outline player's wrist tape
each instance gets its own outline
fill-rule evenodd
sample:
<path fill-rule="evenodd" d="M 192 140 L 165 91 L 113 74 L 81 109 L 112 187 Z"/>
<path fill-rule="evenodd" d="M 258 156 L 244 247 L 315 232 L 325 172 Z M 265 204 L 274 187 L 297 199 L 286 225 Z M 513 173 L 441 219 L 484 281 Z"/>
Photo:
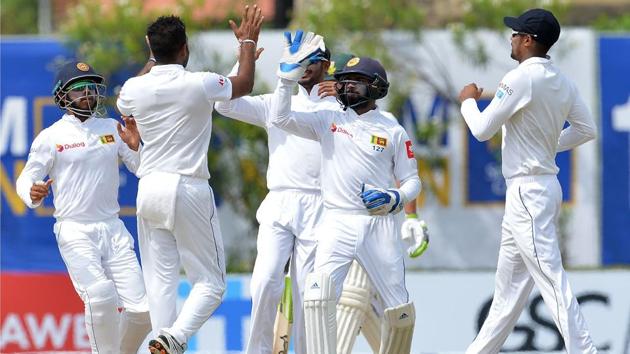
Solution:
<path fill-rule="evenodd" d="M 150 57 L 149 56 L 148 61 L 155 63 L 157 63 L 157 61 L 154 57 Z"/>
<path fill-rule="evenodd" d="M 408 213 L 407 215 L 406 213 L 406 218 L 409 219 L 415 219 L 417 218 L 417 214 L 415 213 Z"/>
<path fill-rule="evenodd" d="M 239 38 L 239 42 L 241 46 L 246 43 L 252 43 L 255 48 L 257 44 L 256 41 L 255 41 L 251 39 L 246 39 L 240 40 Z"/>

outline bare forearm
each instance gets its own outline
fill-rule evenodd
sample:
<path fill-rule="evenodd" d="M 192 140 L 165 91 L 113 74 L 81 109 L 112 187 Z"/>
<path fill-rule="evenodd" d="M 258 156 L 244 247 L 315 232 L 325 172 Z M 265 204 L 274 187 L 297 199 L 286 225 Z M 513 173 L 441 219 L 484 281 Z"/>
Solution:
<path fill-rule="evenodd" d="M 137 74 L 136 76 L 141 76 L 147 73 L 151 70 L 152 67 L 156 65 L 155 59 L 149 59 L 144 66 Z"/>
<path fill-rule="evenodd" d="M 415 215 L 417 214 L 416 199 L 413 199 L 404 205 L 404 211 L 406 215 Z"/>
<path fill-rule="evenodd" d="M 251 93 L 254 84 L 255 60 L 256 44 L 251 42 L 243 42 L 240 47 L 240 51 L 238 67 L 238 72 L 236 76 L 229 78 L 232 82 L 232 98 L 236 98 L 244 96 Z"/>

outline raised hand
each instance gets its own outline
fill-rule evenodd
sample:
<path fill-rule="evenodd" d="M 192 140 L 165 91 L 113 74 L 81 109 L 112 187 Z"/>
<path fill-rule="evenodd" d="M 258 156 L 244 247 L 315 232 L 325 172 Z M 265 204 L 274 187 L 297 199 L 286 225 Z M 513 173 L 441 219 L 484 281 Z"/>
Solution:
<path fill-rule="evenodd" d="M 117 125 L 117 130 L 119 135 L 124 142 L 129 146 L 129 148 L 135 151 L 138 151 L 141 139 L 134 117 L 121 116 L 125 124 L 124 126 L 119 123 Z"/>
<path fill-rule="evenodd" d="M 35 204 L 37 204 L 44 198 L 49 195 L 49 188 L 53 181 L 54 180 L 50 179 L 45 182 L 41 181 L 35 182 L 32 186 L 30 190 L 30 195 L 31 201 Z"/>
<path fill-rule="evenodd" d="M 233 20 L 229 20 L 229 24 L 234 33 L 235 36 L 240 43 L 243 43 L 243 41 L 250 40 L 257 43 L 264 16 L 262 16 L 261 9 L 256 5 L 251 6 L 246 5 L 244 9 L 240 25 L 238 27 Z"/>
<path fill-rule="evenodd" d="M 310 63 L 309 58 L 319 56 L 326 49 L 322 36 L 309 32 L 305 34 L 302 30 L 297 30 L 293 39 L 290 32 L 284 32 L 284 43 L 285 47 L 282 55 L 277 73 L 278 77 L 293 81 L 298 81 L 303 75 L 306 68 Z"/>

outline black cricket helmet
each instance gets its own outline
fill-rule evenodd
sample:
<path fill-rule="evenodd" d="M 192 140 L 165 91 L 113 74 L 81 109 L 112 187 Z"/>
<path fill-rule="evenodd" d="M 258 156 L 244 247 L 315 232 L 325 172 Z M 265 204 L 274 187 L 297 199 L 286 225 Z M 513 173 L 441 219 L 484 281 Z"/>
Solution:
<path fill-rule="evenodd" d="M 92 67 L 87 64 L 82 62 L 73 61 L 63 65 L 59 70 L 56 76 L 52 93 L 55 103 L 59 108 L 69 110 L 78 115 L 85 116 L 89 116 L 98 113 L 104 113 L 104 105 L 106 87 L 103 83 L 104 77 L 96 73 Z M 79 101 L 86 100 L 88 103 L 86 108 L 79 107 Z M 70 92 L 76 93 L 70 96 Z"/>
<path fill-rule="evenodd" d="M 389 86 L 385 69 L 378 61 L 368 57 L 354 57 L 347 62 L 343 69 L 333 74 L 338 81 L 337 89 L 338 93 L 338 98 L 344 109 L 356 107 L 366 103 L 371 100 L 381 99 L 387 95 Z M 353 102 L 349 98 L 346 88 L 347 83 L 365 86 L 365 92 L 361 94 L 360 99 Z M 367 77 L 370 81 L 366 83 L 353 80 L 347 80 L 346 77 L 352 74 L 356 74 Z"/>

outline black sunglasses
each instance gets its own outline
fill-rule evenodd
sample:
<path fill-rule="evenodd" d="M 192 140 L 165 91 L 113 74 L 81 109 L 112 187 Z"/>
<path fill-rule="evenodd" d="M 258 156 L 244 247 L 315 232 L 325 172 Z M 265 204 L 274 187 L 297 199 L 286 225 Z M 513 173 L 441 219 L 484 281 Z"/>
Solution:
<path fill-rule="evenodd" d="M 519 35 L 526 35 L 534 37 L 532 38 L 537 38 L 538 36 L 539 35 L 528 33 L 516 31 L 513 31 L 512 34 L 512 38 Z"/>

